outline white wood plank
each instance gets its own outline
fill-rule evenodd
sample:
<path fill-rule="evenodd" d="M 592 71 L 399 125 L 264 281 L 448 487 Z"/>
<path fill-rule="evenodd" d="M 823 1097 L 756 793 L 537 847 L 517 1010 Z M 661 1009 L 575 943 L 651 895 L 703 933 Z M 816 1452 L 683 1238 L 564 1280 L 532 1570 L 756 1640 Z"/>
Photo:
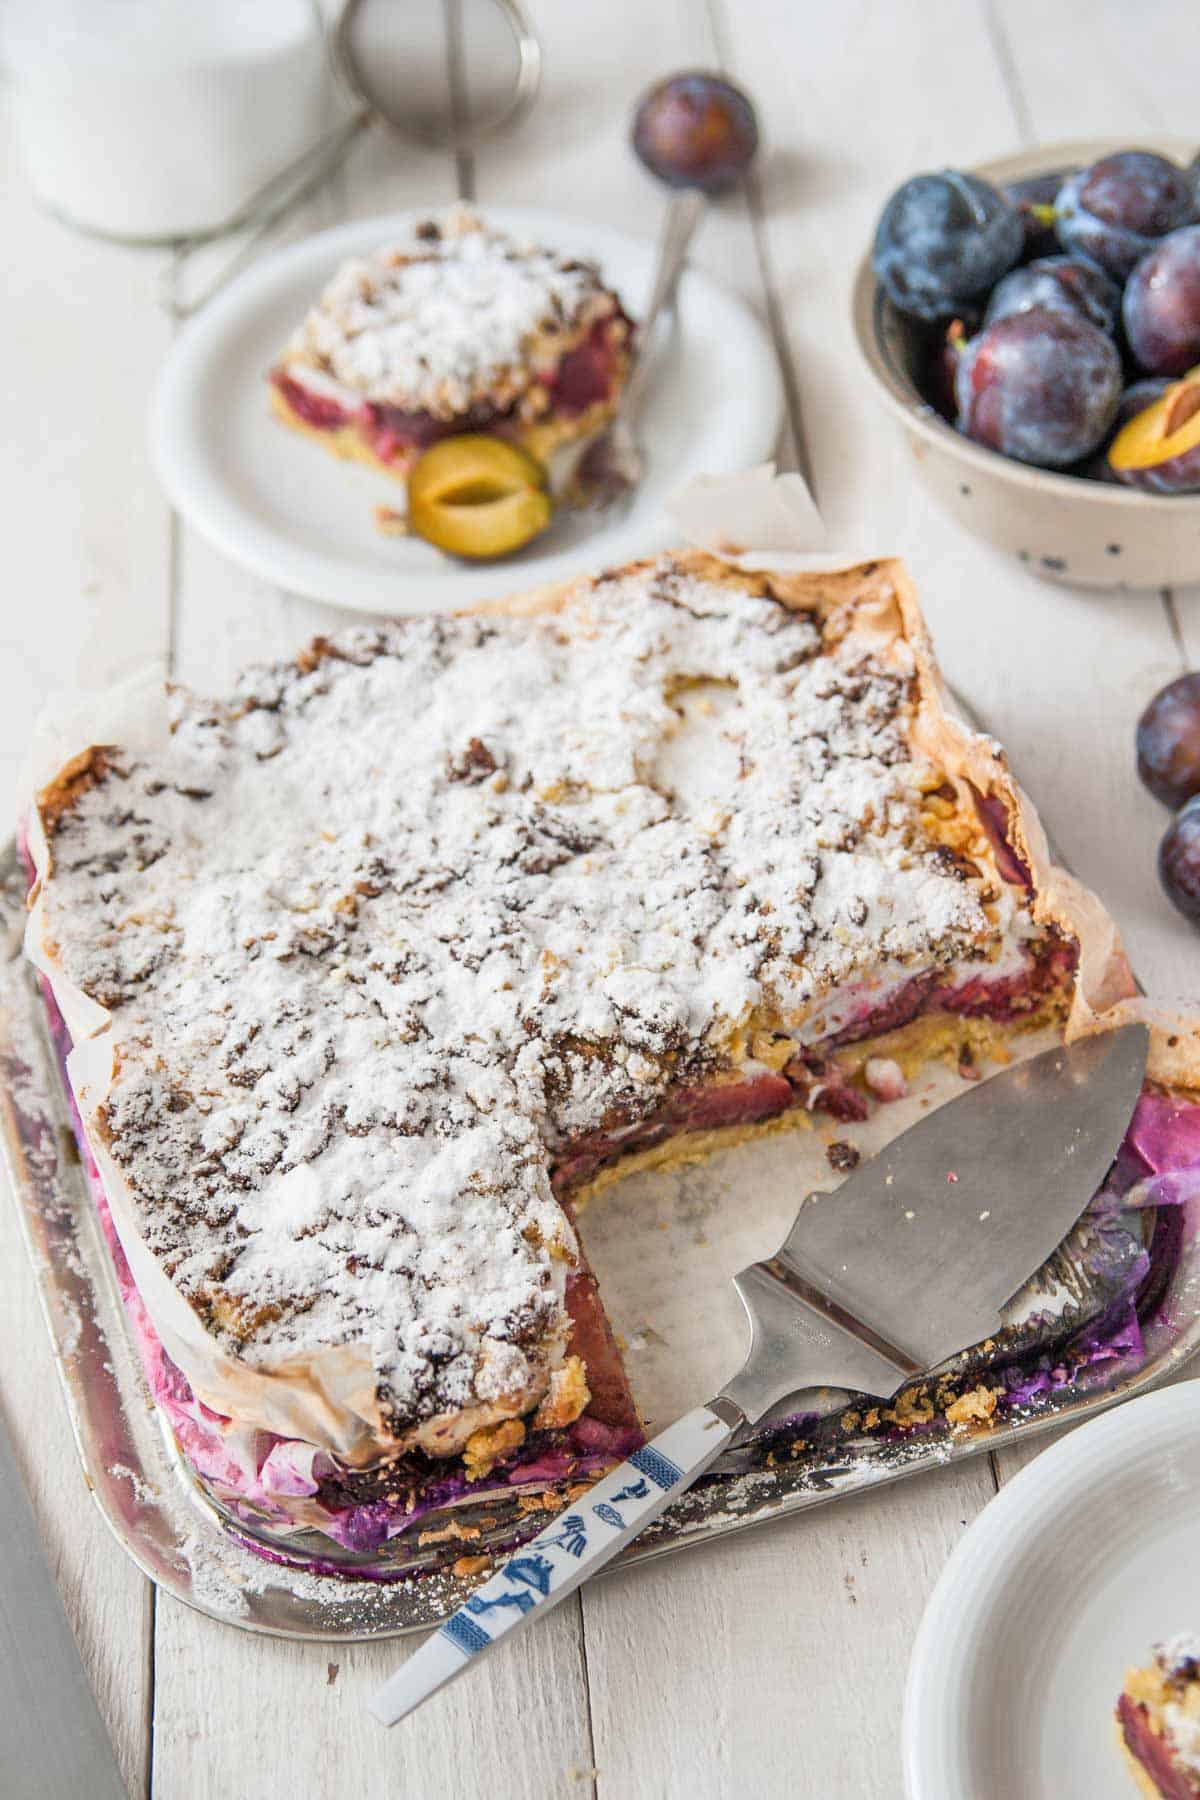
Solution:
<path fill-rule="evenodd" d="M 985 1459 L 961 1471 L 942 1471 L 903 1482 L 885 1493 L 832 1505 L 813 1514 L 620 1575 L 585 1590 L 585 1615 L 600 1799 L 672 1800 L 681 1795 L 709 1800 L 740 1793 L 755 1796 L 825 1795 L 892 1800 L 901 1792 L 898 1739 L 901 1698 L 913 1631 L 948 1553 L 994 1489 Z"/>
<path fill-rule="evenodd" d="M 15 820 L 19 776 L 33 720 L 54 694 L 82 682 L 97 686 L 146 658 L 165 657 L 167 512 L 148 473 L 143 437 L 144 403 L 167 329 L 154 299 L 162 258 L 89 242 L 38 212 L 16 162 L 6 109 L 0 107 L 0 215 L 4 222 L 7 276 L 0 306 L 6 356 L 6 430 L 0 448 L 0 484 L 5 494 L 5 598 L 0 614 L 0 800 L 6 819 Z M 144 1793 L 148 1777 L 151 1590 L 106 1530 L 81 1475 L 13 1205 L 0 1194 L 0 1258 L 6 1271 L 4 1304 L 0 1309 L 0 1386 L 20 1465 L 43 1532 L 45 1547 L 131 1793 Z"/>
<path fill-rule="evenodd" d="M 167 510 L 149 473 L 144 437 L 145 401 L 168 330 L 154 299 L 163 258 L 90 241 L 55 222 L 34 205 L 11 140 L 7 108 L 0 108 L 0 203 L 5 225 L 7 272 L 3 300 L 7 347 L 5 386 L 8 427 L 0 444 L 0 479 L 5 497 L 5 598 L 0 610 L 0 688 L 5 714 L 0 749 L 0 805 L 11 820 L 17 800 L 16 777 L 33 721 L 50 696 L 83 682 L 96 686 L 148 658 L 161 657 L 165 646 Z"/>
<path fill-rule="evenodd" d="M 364 1710 L 370 1693 L 415 1647 L 411 1639 L 376 1645 L 314 1645 L 258 1638 L 225 1628 L 172 1602 L 159 1602 L 154 1791 L 159 1800 L 317 1800 L 336 1793 L 360 1800 L 462 1800 L 484 1795 L 502 1800 L 545 1800 L 553 1794 L 586 1798 L 594 1792 L 577 1604 L 568 1601 L 537 1628 L 506 1644 L 390 1733 Z"/>

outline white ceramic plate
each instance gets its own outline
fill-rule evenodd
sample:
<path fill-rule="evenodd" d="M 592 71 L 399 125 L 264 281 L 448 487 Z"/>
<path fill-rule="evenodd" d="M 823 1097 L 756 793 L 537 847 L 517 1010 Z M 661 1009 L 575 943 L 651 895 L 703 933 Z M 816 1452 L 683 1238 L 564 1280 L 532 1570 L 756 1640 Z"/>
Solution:
<path fill-rule="evenodd" d="M 1113 1713 L 1127 1667 L 1146 1661 L 1155 1642 L 1200 1625 L 1200 1381 L 1193 1380 L 1134 1400 L 1079 1428 L 1040 1456 L 990 1503 L 952 1554 L 930 1600 L 911 1655 L 902 1740 L 908 1800 L 1131 1800 L 1134 1791 L 1114 1737 Z"/>
<path fill-rule="evenodd" d="M 273 584 L 323 600 L 386 613 L 429 611 L 511 592 L 662 547 L 673 535 L 661 503 L 695 473 L 732 473 L 772 454 L 783 414 L 776 360 L 765 329 L 742 301 L 696 270 L 687 271 L 681 284 L 677 329 L 663 334 L 640 422 L 648 470 L 632 506 L 614 518 L 596 517 L 557 526 L 523 552 L 496 564 L 469 565 L 444 557 L 420 541 L 384 537 L 374 525 L 373 506 L 403 498 L 399 483 L 365 467 L 338 461 L 271 418 L 265 376 L 287 337 L 341 261 L 384 243 L 418 213 L 348 223 L 289 247 L 252 268 L 187 326 L 172 348 L 159 380 L 151 412 L 151 446 L 159 476 L 178 511 L 223 552 Z M 487 208 L 487 219 L 516 234 L 595 261 L 635 315 L 649 294 L 654 246 L 607 227 L 528 210 Z"/>

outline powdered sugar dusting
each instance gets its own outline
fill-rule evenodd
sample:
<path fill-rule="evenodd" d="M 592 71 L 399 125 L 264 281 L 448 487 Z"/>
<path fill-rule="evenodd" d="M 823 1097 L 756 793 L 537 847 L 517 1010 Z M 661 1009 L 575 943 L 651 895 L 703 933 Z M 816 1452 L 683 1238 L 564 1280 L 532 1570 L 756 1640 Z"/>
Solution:
<path fill-rule="evenodd" d="M 646 1117 L 672 1087 L 722 1073 L 748 1020 L 794 1029 L 821 996 L 879 966 L 946 964 L 997 941 L 983 902 L 986 876 L 966 877 L 921 832 L 921 780 L 907 745 L 911 669 L 902 639 L 881 650 L 851 636 L 825 649 L 815 622 L 732 580 L 701 577 L 668 560 L 576 588 L 560 611 L 523 618 L 424 618 L 342 634 L 316 657 L 250 672 L 229 704 L 178 697 L 176 729 L 165 751 L 111 756 L 108 774 L 65 814 L 54 836 L 45 925 L 66 976 L 111 1011 L 119 1064 L 105 1114 L 111 1152 L 133 1189 L 143 1236 L 218 1342 L 254 1368 L 340 1344 L 367 1344 L 393 1431 L 474 1407 L 516 1407 L 541 1391 L 566 1339 L 563 1288 L 575 1241 L 550 1189 L 550 1159 L 567 1138 Z"/>
<path fill-rule="evenodd" d="M 450 418 L 483 401 L 505 406 L 538 377 L 533 362 L 553 364 L 593 321 L 618 309 L 595 268 L 532 244 L 518 243 L 459 208 L 443 220 L 414 225 L 408 237 L 341 266 L 289 344 L 283 366 L 296 359 L 371 402 Z"/>

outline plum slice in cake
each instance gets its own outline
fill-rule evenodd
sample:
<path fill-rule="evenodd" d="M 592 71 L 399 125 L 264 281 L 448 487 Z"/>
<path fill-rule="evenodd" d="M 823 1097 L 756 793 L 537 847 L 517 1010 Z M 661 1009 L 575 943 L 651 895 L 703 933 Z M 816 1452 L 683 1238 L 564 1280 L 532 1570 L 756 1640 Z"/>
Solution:
<path fill-rule="evenodd" d="M 1130 1771 L 1141 1793 L 1153 1800 L 1193 1800 L 1200 1795 L 1200 1635 L 1188 1631 L 1156 1646 L 1149 1664 L 1129 1669 L 1116 1713 L 1119 1740 Z"/>
<path fill-rule="evenodd" d="M 902 567 L 884 562 L 824 577 L 744 574 L 702 554 L 683 552 L 456 617 L 416 618 L 318 640 L 293 662 L 251 669 L 223 701 L 173 691 L 159 730 L 143 719 L 136 744 L 87 747 L 40 795 L 28 827 L 34 882 L 28 944 L 56 1007 L 86 1156 L 158 1396 L 194 1464 L 221 1498 L 368 1549 L 445 1498 L 487 1484 L 584 1480 L 633 1444 L 639 1421 L 573 1222 L 576 1207 L 617 1173 L 807 1121 L 813 1111 L 860 1119 L 929 1056 L 981 1057 L 1036 1024 L 1083 1031 L 1133 985 L 1110 922 L 1095 901 L 1054 865 L 997 746 L 947 715 L 919 612 Z"/>
<path fill-rule="evenodd" d="M 629 367 L 631 327 L 618 299 L 593 265 L 514 240 L 460 207 L 443 217 L 415 223 L 406 237 L 342 265 L 297 330 L 269 375 L 275 415 L 332 451 L 404 479 L 420 453 L 439 440 L 469 431 L 505 437 L 544 463 L 557 449 L 598 432 L 615 408 Z"/>

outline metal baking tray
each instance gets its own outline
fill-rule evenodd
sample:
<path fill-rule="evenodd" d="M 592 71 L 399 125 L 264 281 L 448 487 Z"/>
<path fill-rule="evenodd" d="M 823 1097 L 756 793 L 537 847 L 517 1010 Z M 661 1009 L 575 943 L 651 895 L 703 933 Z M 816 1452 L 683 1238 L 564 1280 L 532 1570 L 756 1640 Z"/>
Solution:
<path fill-rule="evenodd" d="M 311 1535 L 286 1543 L 227 1514 L 198 1487 L 149 1397 L 76 1151 L 58 1067 L 36 978 L 20 955 L 25 880 L 12 845 L 0 861 L 0 1137 L 86 1482 L 113 1532 L 143 1573 L 209 1617 L 252 1631 L 317 1640 L 366 1640 L 428 1628 L 458 1605 L 475 1582 L 453 1570 L 460 1557 L 503 1547 L 541 1527 L 545 1515 L 521 1512 L 523 1497 L 425 1518 L 415 1539 L 398 1539 L 387 1579 L 361 1579 L 348 1558 L 336 1575 L 303 1567 L 314 1552 L 330 1563 L 328 1540 Z M 920 1395 L 902 1429 L 865 1405 L 848 1405 L 819 1425 L 782 1408 L 774 1429 L 733 1451 L 618 1560 L 635 1563 L 990 1451 L 1118 1403 L 1172 1374 L 1200 1345 L 1200 1223 L 1181 1209 L 1136 1216 L 1147 1243 L 1153 1233 L 1152 1275 L 1140 1350 L 1064 1374 L 1072 1362 L 1064 1348 L 1109 1301 L 1131 1241 L 1097 1256 L 1098 1232 L 1085 1224 L 1025 1293 L 995 1345 L 955 1361 L 938 1384 L 942 1395 L 972 1389 L 983 1372 L 1040 1365 L 1058 1372 L 1048 1388 L 997 1418 L 954 1429 L 938 1408 L 927 1418 Z M 820 1133 L 794 1132 L 735 1150 L 694 1168 L 633 1176 L 593 1202 L 582 1228 L 644 1410 L 658 1424 L 712 1392 L 739 1361 L 740 1319 L 723 1277 L 782 1237 L 798 1199 L 823 1165 Z M 908 1122 L 900 1103 L 857 1134 L 867 1151 Z M 472 1541 L 434 1536 L 450 1518 L 479 1520 Z"/>

